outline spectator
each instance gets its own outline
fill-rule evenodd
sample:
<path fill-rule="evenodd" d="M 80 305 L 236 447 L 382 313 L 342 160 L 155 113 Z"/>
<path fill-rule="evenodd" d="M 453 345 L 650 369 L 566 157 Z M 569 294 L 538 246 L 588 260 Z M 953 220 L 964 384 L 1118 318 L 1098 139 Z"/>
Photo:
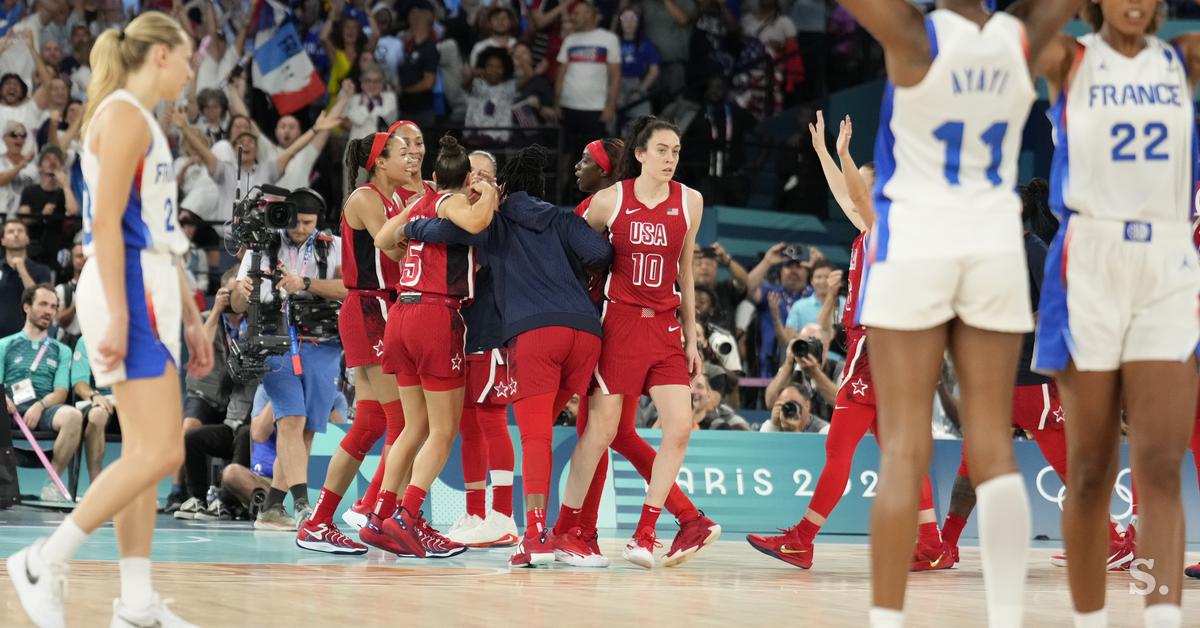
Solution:
<path fill-rule="evenodd" d="M 753 11 L 742 16 L 741 25 L 744 32 L 757 38 L 769 49 L 776 46 L 782 46 L 787 40 L 794 40 L 797 34 L 796 27 L 791 18 L 780 11 L 779 0 L 758 0 Z"/>
<path fill-rule="evenodd" d="M 264 393 L 255 394 L 255 406 L 248 429 L 240 430 L 235 437 L 233 459 L 221 473 L 222 492 L 230 495 L 249 511 L 252 519 L 257 517 L 261 510 L 272 482 L 276 456 L 276 433 L 273 413 Z M 249 455 L 243 453 L 246 443 L 243 439 L 249 440 Z"/>
<path fill-rule="evenodd" d="M 660 53 L 661 73 L 661 87 L 665 94 L 671 95 L 683 89 L 687 75 L 686 67 L 690 58 L 689 51 L 690 33 L 698 12 L 695 0 L 643 0 L 640 4 L 646 33 Z"/>
<path fill-rule="evenodd" d="M 311 185 L 316 175 L 314 167 L 326 145 L 330 136 L 331 128 L 314 126 L 310 140 L 299 149 L 287 163 L 280 178 L 276 181 L 276 185 L 291 190 Z M 275 126 L 275 143 L 265 142 L 268 158 L 278 159 L 282 153 L 289 150 L 304 138 L 305 134 L 301 130 L 300 121 L 294 116 L 288 115 L 280 117 Z M 339 108 L 335 106 L 333 117 L 336 118 Z"/>
<path fill-rule="evenodd" d="M 467 99 L 466 128 L 471 129 L 506 129 L 513 126 L 513 110 L 517 94 L 513 60 L 507 50 L 493 47 L 485 50 L 477 57 L 479 65 L 471 80 Z M 508 142 L 512 134 L 506 130 L 475 132 L 468 134 L 468 140 L 485 144 L 502 144 Z"/>
<path fill-rule="evenodd" d="M 728 331 L 734 330 L 734 313 L 737 306 L 746 296 L 750 279 L 747 270 L 729 254 L 720 243 L 715 243 L 711 246 L 699 248 L 693 256 L 693 274 L 696 287 L 710 290 L 715 297 L 708 320 Z M 718 271 L 723 266 L 730 274 L 730 278 L 722 281 L 718 281 Z"/>
<path fill-rule="evenodd" d="M 398 82 L 399 74 L 399 67 L 404 58 L 404 42 L 398 35 L 398 28 L 395 18 L 394 9 L 381 2 L 374 5 L 371 11 L 375 21 L 378 37 L 374 55 L 376 64 L 382 71 L 388 84 L 393 85 Z"/>
<path fill-rule="evenodd" d="M 397 99 L 395 93 L 390 90 L 385 90 L 385 78 L 383 72 L 375 65 L 363 70 L 360 79 L 362 91 L 356 94 L 353 82 L 349 80 L 343 81 L 342 90 L 348 94 L 345 115 L 351 125 L 349 138 L 360 138 L 388 128 L 398 117 Z"/>
<path fill-rule="evenodd" d="M 828 26 L 828 8 L 826 0 L 792 0 L 788 15 L 797 30 L 796 41 L 804 62 L 806 73 L 804 100 L 808 101 L 820 99 L 825 95 L 825 69 L 829 43 L 827 32 Z"/>
<path fill-rule="evenodd" d="M 55 292 L 60 306 L 56 323 L 58 340 L 67 346 L 74 346 L 81 335 L 77 318 L 74 297 L 81 271 L 86 259 L 84 255 L 82 243 L 75 243 L 71 250 L 71 278 L 55 287 Z"/>
<path fill-rule="evenodd" d="M 829 427 L 829 422 L 812 414 L 811 407 L 813 396 L 812 390 L 800 384 L 789 384 L 779 395 L 772 406 L 771 417 L 769 421 L 763 423 L 760 432 L 798 432 L 827 434 Z"/>
<path fill-rule="evenodd" d="M 202 92 L 212 89 L 221 90 L 239 62 L 238 47 L 227 43 L 225 34 L 219 27 L 210 31 L 211 39 L 197 68 L 194 83 L 196 89 Z M 214 11 L 210 3 L 205 10 L 210 13 Z"/>
<path fill-rule="evenodd" d="M 228 97 L 224 91 L 219 89 L 210 88 L 199 91 L 195 98 L 199 115 L 191 125 L 195 129 L 206 139 L 210 146 L 222 140 L 227 139 L 234 140 L 229 136 L 230 122 Z"/>
<path fill-rule="evenodd" d="M 756 170 L 758 163 L 752 163 L 747 156 L 745 138 L 753 133 L 758 124 L 756 118 L 730 98 L 728 81 L 723 75 L 707 77 L 702 109 L 682 127 L 683 137 L 689 148 L 683 178 L 695 183 L 708 203 L 744 206 L 749 196 L 750 174 Z"/>
<path fill-rule="evenodd" d="M 15 420 L 23 420 L 30 430 L 57 432 L 52 460 L 53 471 L 61 475 L 77 451 L 80 443 L 83 417 L 79 410 L 66 403 L 70 376 L 71 350 L 48 334 L 59 306 L 53 287 L 43 282 L 25 289 L 21 297 L 25 328 L 18 332 L 0 339 L 0 381 L 5 387 L 9 414 Z M 42 501 L 66 501 L 49 479 L 41 490 Z"/>
<path fill-rule="evenodd" d="M 28 134 L 27 127 L 19 122 L 10 119 L 4 125 L 4 133 L 3 137 L 5 152 L 0 157 L 0 214 L 11 217 L 17 211 L 22 190 L 33 181 L 27 170 L 31 157 L 25 150 Z"/>
<path fill-rule="evenodd" d="M 86 99 L 86 93 L 91 79 L 90 56 L 91 49 L 94 42 L 91 33 L 85 25 L 77 25 L 72 29 L 70 41 L 73 53 L 64 59 L 58 68 L 60 75 L 66 76 L 70 83 L 71 97 L 82 102 Z"/>
<path fill-rule="evenodd" d="M 716 299 L 715 293 L 708 288 L 697 286 L 695 292 L 697 324 L 699 328 L 698 338 L 701 346 L 701 353 L 707 360 L 722 367 L 732 373 L 740 373 L 744 370 L 737 339 L 730 331 L 712 323 L 712 306 Z"/>
<path fill-rule="evenodd" d="M 50 105 L 50 80 L 53 76 L 47 76 L 30 98 L 28 84 L 16 74 L 7 74 L 0 78 L 0 125 L 12 121 L 19 122 L 28 130 L 35 129 L 41 126 L 47 116 L 46 110 Z M 34 138 L 27 138 L 26 151 L 31 152 L 35 149 Z M 65 98 L 62 105 L 66 105 Z"/>
<path fill-rule="evenodd" d="M 576 393 L 568 401 L 554 423 L 555 426 L 562 426 L 575 427 L 579 410 L 580 396 Z"/>
<path fill-rule="evenodd" d="M 734 68 L 735 56 L 732 46 L 731 35 L 740 31 L 740 26 L 727 4 L 719 0 L 698 0 L 698 13 L 691 33 L 689 46 L 690 62 L 686 75 L 688 84 L 699 86 L 710 76 L 731 74 Z M 692 95 L 698 98 L 700 95 L 698 87 Z"/>
<path fill-rule="evenodd" d="M 299 353 L 302 373 L 294 373 L 292 356 L 273 356 L 266 361 L 271 370 L 263 377 L 263 385 L 275 410 L 278 439 L 279 463 L 293 498 L 297 520 L 304 520 L 310 513 L 307 484 L 308 448 L 314 433 L 325 431 L 337 391 L 337 376 L 341 348 L 335 326 L 326 336 L 305 338 L 302 331 Z M 303 320 L 299 298 L 310 304 L 316 299 L 339 301 L 345 298 L 346 290 L 341 279 L 341 240 L 335 236 L 316 235 L 316 226 L 325 212 L 324 202 L 310 192 L 295 192 L 287 198 L 297 204 L 298 218 L 295 227 L 280 234 L 279 247 L 262 258 L 262 271 L 280 268 L 282 275 L 277 287 L 292 300 L 292 313 Z M 248 255 L 243 258 L 238 274 L 239 281 L 232 295 L 233 310 L 243 312 L 247 309 L 251 286 L 248 274 L 252 258 Z M 274 488 L 256 526 L 275 529 L 286 493 Z M 265 279 L 262 286 L 264 302 L 272 302 L 276 295 L 275 280 Z"/>
<path fill-rule="evenodd" d="M 27 248 L 29 244 L 28 232 L 24 223 L 14 217 L 5 220 L 3 238 L 0 242 L 4 249 L 4 260 L 0 268 L 0 304 L 5 304 L 0 309 L 0 337 L 5 337 L 21 331 L 25 315 L 15 304 L 21 303 L 25 291 L 36 285 L 51 282 L 51 273 L 49 268 L 35 261 L 28 259 Z"/>
<path fill-rule="evenodd" d="M 71 388 L 77 400 L 87 403 L 79 410 L 86 421 L 83 434 L 85 459 L 90 481 L 94 483 L 102 469 L 105 450 L 105 433 L 110 420 L 115 420 L 117 416 L 111 387 L 96 388 L 89 361 L 86 344 L 81 338 L 75 341 L 75 349 L 70 367 L 70 380 Z"/>
<path fill-rule="evenodd" d="M 750 431 L 751 427 L 748 421 L 736 413 L 733 407 L 723 402 L 727 389 L 728 376 L 722 367 L 712 364 L 705 364 L 705 377 L 697 378 L 695 382 L 702 385 L 693 387 L 693 395 L 699 388 L 703 394 L 703 389 L 707 387 L 708 404 L 709 410 L 699 425 L 700 429 L 719 430 Z"/>
<path fill-rule="evenodd" d="M 79 140 L 82 123 L 82 116 L 84 108 L 81 102 L 77 100 L 66 98 L 62 106 L 53 105 L 48 112 L 47 118 L 37 132 L 36 142 L 38 146 L 54 145 L 64 150 L 67 167 L 72 167 L 79 152 Z M 61 78 L 55 78 L 52 85 L 61 86 L 63 97 L 68 94 Z M 58 97 L 52 97 L 52 101 L 58 101 Z M 52 92 L 58 89 L 52 86 Z"/>
<path fill-rule="evenodd" d="M 811 294 L 812 290 L 808 283 L 809 277 L 802 245 L 791 245 L 779 243 L 767 251 L 763 258 L 748 275 L 748 294 L 757 307 L 761 343 L 758 351 L 760 374 L 771 373 L 778 362 L 777 355 L 780 348 L 776 340 L 784 335 L 780 332 L 792 305 L 800 299 Z M 767 272 L 780 263 L 780 284 L 766 282 Z"/>
<path fill-rule="evenodd" d="M 624 129 L 630 121 L 652 112 L 649 97 L 660 75 L 658 48 L 645 35 L 645 27 L 638 12 L 632 7 L 628 7 L 619 15 L 618 22 L 621 46 L 622 72 L 618 104 L 621 108 L 620 117 L 618 124 L 619 134 L 624 134 Z"/>
<path fill-rule="evenodd" d="M 765 390 L 765 402 L 767 406 L 775 406 L 776 399 L 789 384 L 798 383 L 803 387 L 816 391 L 817 396 L 813 401 L 812 412 L 820 418 L 830 419 L 837 397 L 838 387 L 836 382 L 841 364 L 828 358 L 828 344 L 821 339 L 820 329 L 814 325 L 802 330 L 800 337 L 793 340 L 785 353 L 782 364 Z"/>
<path fill-rule="evenodd" d="M 347 15 L 344 0 L 334 0 L 331 11 L 320 33 L 320 41 L 330 62 L 330 73 L 328 81 L 328 93 L 331 98 L 336 98 L 344 80 L 353 77 L 352 72 L 359 64 L 359 59 L 363 52 L 367 52 L 374 58 L 377 31 L 373 30 L 370 39 L 364 33 L 362 23 Z"/>
<path fill-rule="evenodd" d="M 405 57 L 399 71 L 399 108 L 405 119 L 411 120 L 423 129 L 432 129 L 435 122 L 435 103 L 434 90 L 440 57 L 433 36 L 433 11 L 426 7 L 414 4 L 407 15 L 409 28 L 405 35 Z"/>
<path fill-rule="evenodd" d="M 555 87 L 556 101 L 560 110 L 562 131 L 566 139 L 565 148 L 570 163 L 574 163 L 573 158 L 580 153 L 587 142 L 604 136 L 605 125 L 615 121 L 617 97 L 620 85 L 621 63 L 620 40 L 610 32 L 597 28 L 597 11 L 595 5 L 581 1 L 574 4 L 570 16 L 575 31 L 565 38 L 557 57 L 559 68 Z"/>
<path fill-rule="evenodd" d="M 52 40 L 62 46 L 69 44 L 69 34 L 74 26 L 83 23 L 83 16 L 80 11 L 73 11 L 67 0 L 37 0 L 37 12 L 31 17 L 35 19 L 39 30 L 34 31 L 37 35 L 37 41 L 39 45 Z M 32 27 L 34 22 L 29 22 Z"/>
<path fill-rule="evenodd" d="M 18 213 L 22 215 L 32 215 L 61 217 L 66 216 L 75 216 L 79 214 L 79 205 L 71 189 L 71 184 L 64 166 L 65 155 L 59 147 L 51 145 L 43 150 L 37 162 L 39 178 L 37 183 L 27 186 L 22 190 L 18 205 Z"/>
<path fill-rule="evenodd" d="M 813 293 L 795 302 L 789 310 L 781 338 L 788 342 L 798 335 L 799 331 L 809 325 L 817 323 L 820 312 L 826 299 L 833 295 L 837 300 L 836 311 L 840 313 L 845 304 L 845 296 L 836 293 L 841 286 L 843 273 L 833 263 L 826 260 L 819 260 L 811 266 Z M 831 292 L 830 285 L 839 286 Z"/>
<path fill-rule="evenodd" d="M 510 7 L 496 4 L 487 12 L 487 20 L 490 36 L 477 42 L 472 48 L 469 55 L 469 70 L 482 67 L 478 62 L 480 55 L 488 48 L 500 48 L 511 52 L 518 42 L 514 35 L 516 27 L 515 18 Z"/>
<path fill-rule="evenodd" d="M 304 48 L 321 78 L 324 83 L 328 84 L 330 77 L 331 61 L 326 48 L 323 44 L 322 37 L 325 22 L 322 18 L 322 0 L 302 0 L 296 4 L 295 13 L 297 30 L 303 40 Z"/>

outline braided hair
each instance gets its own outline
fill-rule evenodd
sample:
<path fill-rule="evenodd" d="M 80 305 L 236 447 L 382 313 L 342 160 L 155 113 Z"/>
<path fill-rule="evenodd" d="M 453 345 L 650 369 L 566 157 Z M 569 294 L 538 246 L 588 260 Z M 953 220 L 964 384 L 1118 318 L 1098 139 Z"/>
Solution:
<path fill-rule="evenodd" d="M 511 194 L 519 192 L 525 192 L 533 197 L 540 198 L 545 195 L 545 171 L 547 166 L 549 153 L 547 149 L 538 144 L 533 144 L 522 149 L 507 161 L 498 174 L 497 181 L 503 187 L 505 194 Z"/>

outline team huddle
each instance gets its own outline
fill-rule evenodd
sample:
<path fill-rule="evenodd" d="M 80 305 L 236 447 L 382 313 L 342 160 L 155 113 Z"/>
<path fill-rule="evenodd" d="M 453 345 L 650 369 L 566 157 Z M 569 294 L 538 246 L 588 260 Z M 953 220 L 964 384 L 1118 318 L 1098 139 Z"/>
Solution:
<path fill-rule="evenodd" d="M 1184 552 L 1180 465 L 1197 416 L 1200 268 L 1191 228 L 1198 150 L 1191 94 L 1200 75 L 1200 35 L 1156 39 L 1161 3 L 1148 0 L 1020 0 L 1006 13 L 991 13 L 976 0 L 942 0 L 928 17 L 904 0 L 841 0 L 884 47 L 888 74 L 874 163 L 858 168 L 849 156 L 850 120 L 840 122 L 839 167 L 825 149 L 823 120 L 811 130 L 831 190 L 861 234 L 854 243 L 845 318 L 849 356 L 827 444 L 827 464 L 804 520 L 778 536 L 749 536 L 752 547 L 801 568 L 813 566 L 813 539 L 845 489 L 854 447 L 869 429 L 880 438 L 881 470 L 871 521 L 872 626 L 900 626 L 908 571 L 953 567 L 959 534 L 976 502 L 989 625 L 1021 625 L 1031 523 L 1027 494 L 1012 453 L 1011 426 L 1029 430 L 1068 488 L 1062 520 L 1076 627 L 1104 626 L 1105 570 L 1145 556 L 1158 587 L 1146 595 L 1146 626 L 1180 626 Z M 420 175 L 426 152 L 421 129 L 406 121 L 348 144 L 345 165 L 363 184 L 349 191 L 342 214 L 342 279 L 348 291 L 338 324 L 348 366 L 356 369 L 356 419 L 332 460 L 319 500 L 296 531 L 296 545 L 311 551 L 359 555 L 374 547 L 404 557 L 445 559 L 477 547 L 514 546 L 510 566 L 606 567 L 595 530 L 610 447 L 627 458 L 649 484 L 640 519 L 622 555 L 638 567 L 678 566 L 722 534 L 675 484 L 692 428 L 689 382 L 704 370 L 697 348 L 692 260 L 704 202 L 699 193 L 673 180 L 681 149 L 678 129 L 650 116 L 637 120 L 624 140 L 598 139 L 583 148 L 575 172 L 586 199 L 573 214 L 544 202 L 547 151 L 534 145 L 497 167 L 496 158 L 443 136 L 427 183 Z M 80 321 L 98 383 L 112 384 L 122 407 L 125 450 L 54 534 L 11 556 L 6 566 L 24 608 L 37 625 L 61 626 L 68 562 L 95 527 L 116 516 L 123 582 L 112 625 L 188 625 L 168 610 L 151 587 L 148 560 L 157 481 L 179 465 L 180 428 L 162 418 L 163 399 L 178 405 L 178 340 L 157 330 L 182 326 L 193 375 L 206 373 L 212 359 L 194 304 L 181 296 L 172 184 L 134 171 L 170 154 L 149 110 L 176 97 L 190 75 L 188 39 L 170 18 L 149 12 L 97 42 L 83 153 L 85 245 L 92 255 L 80 281 Z M 1049 248 L 1023 230 L 1017 159 L 1039 76 L 1050 84 L 1055 147 L 1048 203 L 1062 223 Z M 950 515 L 938 529 L 927 472 L 931 449 L 929 416 L 947 350 L 958 378 L 965 451 Z M 461 430 L 468 511 L 445 536 L 427 523 L 422 507 Z M 582 398 L 569 478 L 553 526 L 548 518 L 553 420 L 575 394 Z M 1108 512 L 1122 423 L 1129 425 L 1139 535 L 1110 526 Z M 386 454 L 366 494 L 343 515 L 362 543 L 342 533 L 332 519 L 362 459 L 381 437 Z M 519 534 L 513 518 L 513 450 L 504 422 L 510 404 L 521 434 L 526 530 Z M 657 452 L 633 430 L 639 396 L 653 399 L 663 432 Z M 660 560 L 655 528 L 663 507 L 676 517 L 680 530 Z M 1060 30 L 1080 10 L 1095 33 L 1074 40 Z M 484 501 L 489 471 L 494 503 Z"/>

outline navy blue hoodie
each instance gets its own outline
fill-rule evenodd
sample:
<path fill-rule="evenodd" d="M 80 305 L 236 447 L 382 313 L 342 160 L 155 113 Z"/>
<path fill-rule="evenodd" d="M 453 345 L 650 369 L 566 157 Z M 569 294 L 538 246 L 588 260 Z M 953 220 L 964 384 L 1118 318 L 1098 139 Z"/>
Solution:
<path fill-rule="evenodd" d="M 607 267 L 611 262 L 612 248 L 605 238 L 591 229 L 587 223 L 573 213 L 520 192 L 508 196 L 497 212 L 489 228 L 477 235 L 472 235 L 445 219 L 418 219 L 407 224 L 404 231 L 409 238 L 420 241 L 468 244 L 480 248 L 488 257 L 494 293 L 502 319 L 502 336 L 506 342 L 526 331 L 553 326 L 567 327 L 600 336 L 602 327 L 596 309 L 589 296 L 583 274 L 584 267 Z"/>

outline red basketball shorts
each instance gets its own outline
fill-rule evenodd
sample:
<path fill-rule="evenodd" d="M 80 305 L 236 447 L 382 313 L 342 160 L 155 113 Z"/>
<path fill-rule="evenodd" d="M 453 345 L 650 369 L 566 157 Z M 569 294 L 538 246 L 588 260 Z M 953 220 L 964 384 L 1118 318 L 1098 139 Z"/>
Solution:
<path fill-rule="evenodd" d="M 546 327 L 525 332 L 517 336 L 513 350 L 511 370 L 521 385 L 516 399 L 565 390 L 577 394 L 584 395 L 599 359 L 601 351 L 601 339 L 593 334 L 566 327 Z"/>
<path fill-rule="evenodd" d="M 862 426 L 876 434 L 878 441 L 877 411 L 873 398 L 870 404 L 858 401 L 856 396 L 852 394 L 852 386 L 846 385 L 839 389 L 831 421 L 845 425 L 853 425 Z M 854 441 L 856 446 L 858 441 Z"/>
<path fill-rule="evenodd" d="M 441 380 L 440 390 L 464 386 L 465 358 L 464 353 L 465 323 L 458 309 L 439 303 L 409 303 L 397 302 L 392 308 L 386 325 L 385 344 L 382 366 L 385 373 L 394 373 L 400 386 L 411 386 L 434 380 Z"/>
<path fill-rule="evenodd" d="M 1012 424 L 1016 427 L 1028 431 L 1051 430 L 1065 430 L 1064 417 L 1056 385 L 1053 381 L 1047 384 L 1024 386 L 1016 386 L 1014 394 L 1012 412 Z"/>
<path fill-rule="evenodd" d="M 512 374 L 508 349 L 500 348 L 482 353 L 470 354 L 466 356 L 466 390 L 465 399 L 468 404 L 506 406 L 513 401 L 513 397 L 519 389 L 516 379 Z"/>
<path fill-rule="evenodd" d="M 663 385 L 691 386 L 687 362 L 682 346 L 681 323 L 677 320 L 674 312 L 655 313 L 644 308 L 608 303 L 603 318 L 603 342 L 596 374 L 597 388 L 605 395 L 636 395 L 647 394 L 651 388 Z"/>
<path fill-rule="evenodd" d="M 866 335 L 861 333 L 855 333 L 848 336 L 847 359 L 839 388 L 839 406 L 842 394 L 846 393 L 850 399 L 859 404 L 875 406 L 876 402 L 866 344 Z"/>
<path fill-rule="evenodd" d="M 351 290 L 343 303 L 338 322 L 340 338 L 348 367 L 352 368 L 361 366 L 378 365 L 383 362 L 384 337 L 390 303 L 374 293 Z"/>

